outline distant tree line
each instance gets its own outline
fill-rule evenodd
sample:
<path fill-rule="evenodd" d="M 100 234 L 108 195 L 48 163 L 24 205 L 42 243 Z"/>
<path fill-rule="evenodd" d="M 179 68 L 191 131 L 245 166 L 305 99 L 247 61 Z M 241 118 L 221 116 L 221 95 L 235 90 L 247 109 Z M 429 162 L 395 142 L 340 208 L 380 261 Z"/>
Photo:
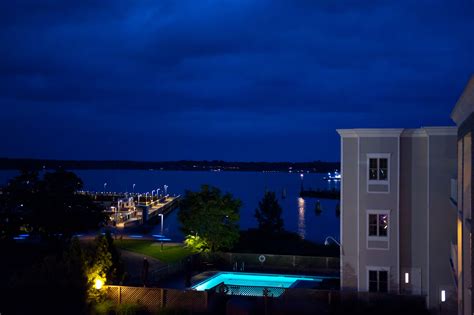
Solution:
<path fill-rule="evenodd" d="M 60 160 L 28 159 L 0 158 L 0 169 L 19 169 L 40 170 L 44 168 L 49 169 L 126 169 L 148 170 L 150 169 L 157 170 L 181 170 L 194 171 L 211 170 L 234 171 L 289 171 L 300 172 L 298 171 L 321 173 L 332 172 L 340 169 L 340 162 L 325 162 L 321 161 L 303 162 L 246 162 L 213 160 L 211 161 L 192 161 L 188 160 L 172 161 L 151 162 L 127 161 L 118 161 L 106 160 L 102 161 L 76 160 Z"/>

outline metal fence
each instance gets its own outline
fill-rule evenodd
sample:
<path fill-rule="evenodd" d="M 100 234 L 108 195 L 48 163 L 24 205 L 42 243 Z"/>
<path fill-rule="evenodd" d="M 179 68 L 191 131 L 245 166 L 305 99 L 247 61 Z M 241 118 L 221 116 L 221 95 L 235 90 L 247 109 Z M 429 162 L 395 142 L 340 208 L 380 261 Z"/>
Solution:
<path fill-rule="evenodd" d="M 241 253 L 215 253 L 207 257 L 208 261 L 216 265 L 216 267 L 226 267 L 226 269 L 241 271 L 249 270 L 262 271 L 260 270 L 271 271 L 290 272 L 295 274 L 322 273 L 335 274 L 339 274 L 340 266 L 340 259 L 337 257 L 323 257 L 307 256 L 285 255 L 255 254 Z"/>

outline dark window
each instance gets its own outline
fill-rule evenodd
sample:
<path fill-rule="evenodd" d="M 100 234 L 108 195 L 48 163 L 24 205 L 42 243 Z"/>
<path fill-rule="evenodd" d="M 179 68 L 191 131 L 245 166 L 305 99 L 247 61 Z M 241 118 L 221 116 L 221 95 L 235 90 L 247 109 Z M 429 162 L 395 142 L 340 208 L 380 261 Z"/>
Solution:
<path fill-rule="evenodd" d="M 388 292 L 388 271 L 382 270 L 369 270 L 369 292 Z"/>
<path fill-rule="evenodd" d="M 372 180 L 376 180 L 378 179 L 377 175 L 378 171 L 378 160 L 374 158 L 370 158 L 372 159 L 369 159 L 369 179 Z"/>
<path fill-rule="evenodd" d="M 377 215 L 375 214 L 370 214 L 369 217 L 369 236 L 377 236 Z"/>
<path fill-rule="evenodd" d="M 377 292 L 378 290 L 378 285 L 377 287 L 378 282 L 377 271 L 371 270 L 369 272 L 369 292 Z"/>
<path fill-rule="evenodd" d="M 384 181 L 388 180 L 388 159 L 386 158 L 370 158 L 369 161 L 369 180 L 379 180 Z"/>
<path fill-rule="evenodd" d="M 386 271 L 379 271 L 379 292 L 388 292 L 388 272 Z"/>

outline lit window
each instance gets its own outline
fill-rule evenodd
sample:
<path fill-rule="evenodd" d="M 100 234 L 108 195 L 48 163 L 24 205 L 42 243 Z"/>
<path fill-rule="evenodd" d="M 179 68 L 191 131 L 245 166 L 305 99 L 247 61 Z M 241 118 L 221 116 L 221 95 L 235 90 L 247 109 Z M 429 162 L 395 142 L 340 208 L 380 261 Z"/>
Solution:
<path fill-rule="evenodd" d="M 387 237 L 388 235 L 388 227 L 389 221 L 388 214 L 369 214 L 368 219 L 369 220 L 368 225 L 368 234 L 369 236 L 380 237 Z"/>
<path fill-rule="evenodd" d="M 387 181 L 388 179 L 388 159 L 386 158 L 369 158 L 369 180 L 374 181 Z"/>
<path fill-rule="evenodd" d="M 441 290 L 441 302 L 445 302 L 446 300 L 446 292 L 445 290 Z"/>
<path fill-rule="evenodd" d="M 405 273 L 405 283 L 408 284 L 409 282 L 409 273 Z"/>

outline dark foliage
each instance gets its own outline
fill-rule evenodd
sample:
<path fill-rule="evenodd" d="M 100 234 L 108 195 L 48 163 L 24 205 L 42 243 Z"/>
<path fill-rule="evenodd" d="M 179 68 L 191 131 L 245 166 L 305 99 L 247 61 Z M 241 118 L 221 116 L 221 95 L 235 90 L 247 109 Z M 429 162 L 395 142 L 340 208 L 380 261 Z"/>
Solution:
<path fill-rule="evenodd" d="M 52 173 L 46 173 L 42 179 L 38 178 L 38 173 L 34 171 L 24 171 L 18 176 L 10 180 L 0 196 L 0 238 L 10 238 L 22 230 L 47 238 L 61 238 L 68 239 L 75 233 L 97 228 L 106 220 L 102 210 L 87 196 L 74 193 L 83 188 L 82 180 L 73 173 L 60 170 Z"/>
<path fill-rule="evenodd" d="M 257 229 L 250 229 L 245 231 L 241 231 L 239 241 L 232 250 L 233 252 L 250 253 L 259 253 L 285 255 L 319 256 L 330 257 L 339 257 L 339 247 L 335 245 L 326 246 L 324 245 L 301 239 L 301 237 L 295 233 L 284 231 L 278 233 L 268 234 Z"/>
<path fill-rule="evenodd" d="M 185 196 L 181 202 L 178 217 L 181 223 L 182 229 L 185 235 L 190 235 L 197 236 L 205 241 L 211 251 L 231 248 L 238 239 L 239 235 L 239 212 L 241 205 L 241 200 L 234 199 L 232 195 L 228 193 L 224 194 L 217 188 L 203 185 L 199 192 L 186 191 Z"/>
<path fill-rule="evenodd" d="M 255 217 L 258 222 L 258 226 L 261 231 L 265 233 L 277 233 L 283 231 L 283 221 L 281 217 L 282 209 L 278 202 L 278 201 L 274 192 L 267 191 L 264 195 L 262 199 L 259 203 L 259 207 L 255 211 Z"/>

